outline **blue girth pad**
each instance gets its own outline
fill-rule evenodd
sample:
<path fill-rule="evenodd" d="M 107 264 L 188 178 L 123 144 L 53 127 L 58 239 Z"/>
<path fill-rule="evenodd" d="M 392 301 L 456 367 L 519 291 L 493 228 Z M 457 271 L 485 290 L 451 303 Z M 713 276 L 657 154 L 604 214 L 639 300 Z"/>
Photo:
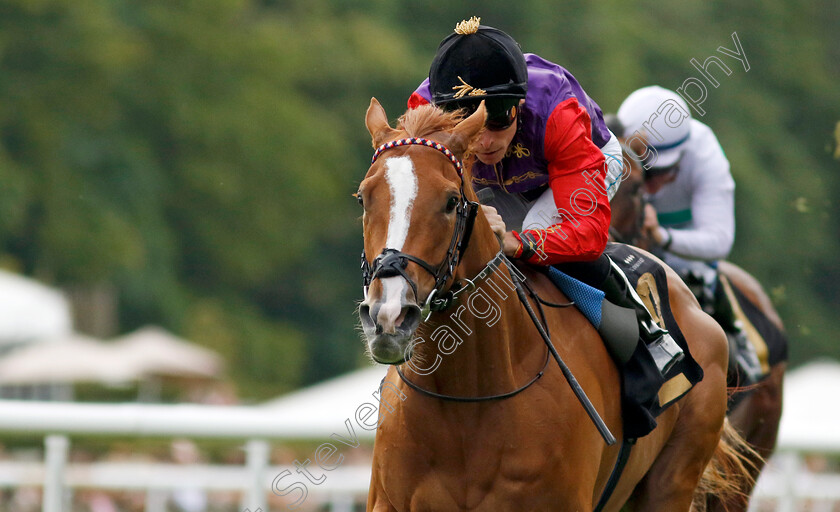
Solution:
<path fill-rule="evenodd" d="M 581 312 L 593 325 L 597 329 L 601 326 L 602 304 L 605 297 L 605 293 L 574 278 L 553 267 L 548 267 L 548 273 L 549 277 L 552 281 L 570 300 L 574 301 L 576 306 Z"/>

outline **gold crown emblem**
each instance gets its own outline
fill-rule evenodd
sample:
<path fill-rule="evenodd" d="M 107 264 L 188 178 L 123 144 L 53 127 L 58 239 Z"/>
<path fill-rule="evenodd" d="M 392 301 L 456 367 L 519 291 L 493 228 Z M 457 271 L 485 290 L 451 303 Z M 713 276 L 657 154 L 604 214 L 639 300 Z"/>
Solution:
<path fill-rule="evenodd" d="M 468 20 L 463 20 L 455 26 L 455 31 L 457 34 L 464 35 L 473 34 L 477 32 L 480 24 L 480 17 L 473 16 Z"/>

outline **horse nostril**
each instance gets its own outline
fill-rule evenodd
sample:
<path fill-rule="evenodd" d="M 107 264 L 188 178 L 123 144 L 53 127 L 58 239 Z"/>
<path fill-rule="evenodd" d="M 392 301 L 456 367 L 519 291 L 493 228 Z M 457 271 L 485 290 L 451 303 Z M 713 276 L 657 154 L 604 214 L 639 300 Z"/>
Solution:
<path fill-rule="evenodd" d="M 421 309 L 417 306 L 411 305 L 403 308 L 402 321 L 400 324 L 400 329 L 408 332 L 412 332 L 419 326 L 421 318 Z"/>
<path fill-rule="evenodd" d="M 359 308 L 359 315 L 362 326 L 365 331 L 368 332 L 374 329 L 375 323 L 372 318 L 370 312 L 370 306 L 366 304 L 361 304 Z"/>

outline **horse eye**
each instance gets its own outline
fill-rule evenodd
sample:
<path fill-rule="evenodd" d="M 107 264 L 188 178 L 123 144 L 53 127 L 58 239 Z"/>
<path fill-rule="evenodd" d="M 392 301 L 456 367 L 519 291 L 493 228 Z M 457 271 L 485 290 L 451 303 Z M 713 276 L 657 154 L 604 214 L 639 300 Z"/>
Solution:
<path fill-rule="evenodd" d="M 362 196 L 360 192 L 357 192 L 355 195 L 360 206 L 364 207 L 364 204 Z"/>
<path fill-rule="evenodd" d="M 447 203 L 446 208 L 446 213 L 450 213 L 454 211 L 457 206 L 459 201 L 457 197 L 450 197 L 450 198 Z"/>

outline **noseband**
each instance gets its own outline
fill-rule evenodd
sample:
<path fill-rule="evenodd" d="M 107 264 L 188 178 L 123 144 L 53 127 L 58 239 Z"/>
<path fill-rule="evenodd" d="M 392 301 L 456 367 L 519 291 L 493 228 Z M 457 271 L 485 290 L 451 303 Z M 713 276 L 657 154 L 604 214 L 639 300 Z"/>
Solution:
<path fill-rule="evenodd" d="M 396 249 L 386 248 L 370 264 L 363 249 L 361 256 L 361 267 L 364 283 L 365 297 L 372 280 L 379 278 L 402 276 L 414 290 L 415 299 L 419 301 L 419 297 L 416 283 L 406 273 L 408 262 L 413 262 L 432 275 L 435 281 L 434 287 L 428 296 L 422 309 L 425 320 L 432 311 L 441 311 L 452 305 L 454 293 L 451 289 L 445 292 L 441 291 L 452 276 L 468 245 L 479 203 L 467 200 L 464 191 L 463 164 L 446 146 L 428 139 L 412 137 L 392 141 L 379 146 L 375 151 L 371 162 L 371 166 L 384 151 L 401 146 L 416 145 L 428 147 L 442 153 L 453 165 L 460 179 L 460 196 L 456 211 L 456 223 L 445 258 L 441 263 L 435 266 L 415 256 L 404 253 Z"/>

